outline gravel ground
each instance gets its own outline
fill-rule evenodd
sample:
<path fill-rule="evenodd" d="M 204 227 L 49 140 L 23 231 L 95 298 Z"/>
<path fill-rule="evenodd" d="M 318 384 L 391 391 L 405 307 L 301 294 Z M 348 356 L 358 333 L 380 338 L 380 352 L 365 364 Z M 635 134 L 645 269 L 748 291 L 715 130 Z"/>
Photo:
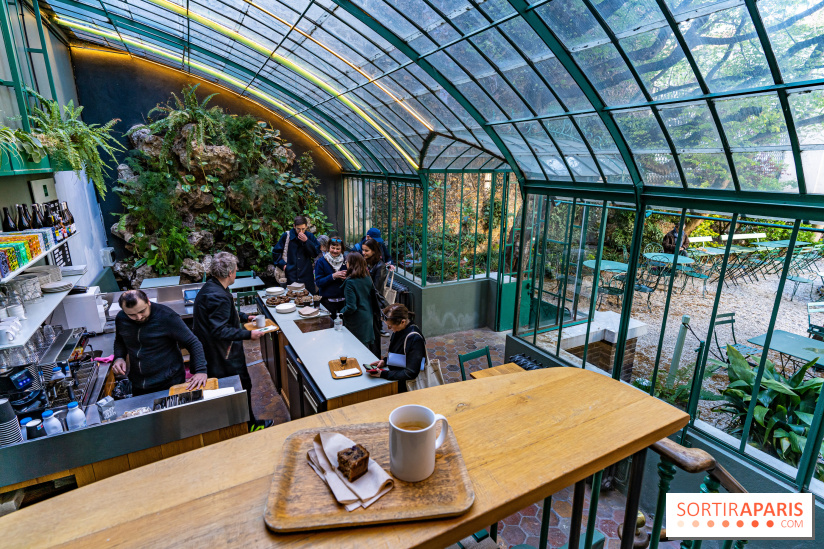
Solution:
<path fill-rule="evenodd" d="M 659 365 L 659 376 L 666 375 L 672 360 L 682 317 L 688 315 L 693 333 L 688 332 L 681 361 L 681 366 L 694 364 L 699 339 L 706 339 L 710 344 L 710 358 L 721 358 L 714 339 L 708 339 L 709 322 L 717 292 L 717 283 L 708 283 L 706 296 L 702 297 L 702 281 L 689 281 L 681 294 L 681 278 L 677 277 L 668 312 Z M 749 344 L 746 340 L 767 333 L 778 287 L 779 275 L 759 275 L 759 280 L 725 284 L 720 299 L 718 313 L 735 312 L 735 339 L 738 343 Z M 666 282 L 662 282 L 649 301 L 650 309 L 647 308 L 647 294 L 636 292 L 634 297 L 632 318 L 648 324 L 647 333 L 637 340 L 633 379 L 650 379 L 654 368 L 660 337 L 667 292 Z M 807 305 L 810 301 L 810 286 L 802 284 L 791 302 L 793 284 L 788 281 L 784 289 L 776 321 L 775 328 L 805 336 L 808 324 Z M 718 402 L 700 401 L 699 412 L 702 419 L 721 428 L 728 427 L 729 415 L 710 411 Z M 729 384 L 725 368 L 721 368 L 705 383 L 704 388 L 718 394 Z M 733 337 L 730 325 L 722 325 L 715 328 L 722 350 L 727 343 L 732 343 Z M 606 296 L 597 308 L 601 311 L 609 310 L 620 312 L 615 298 Z M 539 335 L 538 341 L 554 352 L 555 332 Z M 591 292 L 592 278 L 584 280 L 582 296 L 588 296 Z M 578 310 L 588 311 L 590 301 L 581 297 Z M 780 368 L 780 354 L 771 351 L 768 357 Z M 817 283 L 812 300 L 819 300 Z M 792 371 L 793 365 L 787 367 L 788 376 Z M 807 375 L 823 375 L 817 371 Z"/>

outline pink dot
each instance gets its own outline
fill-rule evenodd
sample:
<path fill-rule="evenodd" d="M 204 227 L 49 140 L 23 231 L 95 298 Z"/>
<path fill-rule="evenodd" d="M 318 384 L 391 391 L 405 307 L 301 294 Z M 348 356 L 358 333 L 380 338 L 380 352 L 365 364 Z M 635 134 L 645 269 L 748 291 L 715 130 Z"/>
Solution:
<path fill-rule="evenodd" d="M 722 523 L 722 526 L 725 527 L 729 527 L 730 524 L 728 520 L 724 520 Z"/>
<path fill-rule="evenodd" d="M 744 523 L 742 520 L 738 520 L 736 523 L 736 524 L 739 528 L 742 527 L 743 527 Z"/>
<path fill-rule="evenodd" d="M 685 523 L 683 520 L 679 520 L 678 522 L 678 526 L 681 527 L 682 527 L 686 524 Z"/>
<path fill-rule="evenodd" d="M 772 520 L 768 520 L 766 524 L 770 528 L 774 526 L 774 522 Z"/>
<path fill-rule="evenodd" d="M 707 526 L 710 527 L 714 527 L 715 524 L 714 521 L 710 520 L 707 522 Z"/>
<path fill-rule="evenodd" d="M 752 526 L 754 527 L 757 527 L 759 524 L 757 520 L 753 520 L 752 522 Z"/>
<path fill-rule="evenodd" d="M 693 528 L 694 527 L 698 527 L 699 526 L 699 522 L 698 520 L 694 520 L 692 523 Z"/>

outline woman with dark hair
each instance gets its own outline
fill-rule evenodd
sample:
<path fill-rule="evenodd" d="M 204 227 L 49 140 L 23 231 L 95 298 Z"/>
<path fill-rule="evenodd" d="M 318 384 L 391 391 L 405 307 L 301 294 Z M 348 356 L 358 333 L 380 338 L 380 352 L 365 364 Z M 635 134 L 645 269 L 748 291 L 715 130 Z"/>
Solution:
<path fill-rule="evenodd" d="M 418 376 L 425 365 L 426 357 L 426 342 L 419 328 L 412 323 L 412 314 L 403 304 L 391 304 L 383 310 L 387 325 L 392 332 L 386 357 L 371 364 L 375 369 L 367 371 L 371 376 L 385 379 L 398 381 L 398 393 L 407 392 L 407 381 L 414 380 Z"/>
<path fill-rule="evenodd" d="M 328 242 L 328 251 L 318 258 L 314 270 L 315 282 L 319 289 L 322 305 L 336 318 L 345 305 L 344 290 L 344 284 L 346 277 L 346 268 L 342 251 L 342 240 L 338 237 L 332 237 Z"/>
<path fill-rule="evenodd" d="M 347 274 L 344 289 L 345 306 L 340 312 L 343 318 L 344 324 L 351 333 L 366 346 L 371 348 L 375 338 L 372 323 L 372 312 L 371 295 L 373 291 L 372 282 L 365 260 L 361 254 L 356 252 L 351 252 L 347 257 Z"/>
<path fill-rule="evenodd" d="M 380 356 L 381 352 L 381 347 L 382 309 L 389 305 L 382 293 L 386 277 L 386 265 L 382 259 L 380 243 L 373 239 L 369 239 L 364 242 L 362 248 L 362 252 L 371 276 L 375 292 L 372 302 L 373 325 L 373 329 L 375 337 L 371 350 L 375 355 Z"/>

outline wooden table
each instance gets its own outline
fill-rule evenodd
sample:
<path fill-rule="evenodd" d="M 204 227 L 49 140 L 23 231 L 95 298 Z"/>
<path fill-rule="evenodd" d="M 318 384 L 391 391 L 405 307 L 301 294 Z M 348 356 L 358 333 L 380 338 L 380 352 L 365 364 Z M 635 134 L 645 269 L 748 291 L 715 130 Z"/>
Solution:
<path fill-rule="evenodd" d="M 582 369 L 559 367 L 498 376 L 391 396 L 304 418 L 167 459 L 56 497 L 0 518 L 4 547 L 45 547 L 63 544 L 82 548 L 111 546 L 144 547 L 240 546 L 247 547 L 445 547 L 570 485 L 578 483 L 615 462 L 634 454 L 632 486 L 640 493 L 639 465 L 642 472 L 646 447 L 686 426 L 689 416 L 678 409 L 602 375 Z M 461 448 L 477 497 L 467 514 L 449 519 L 275 536 L 264 526 L 263 513 L 282 445 L 287 435 L 304 428 L 384 421 L 395 407 L 415 402 L 447 416 Z M 637 495 L 629 494 L 636 502 L 628 521 L 634 526 L 637 512 Z M 631 548 L 632 536 L 625 538 Z"/>
<path fill-rule="evenodd" d="M 516 373 L 521 373 L 525 371 L 521 367 L 514 363 L 507 363 L 502 365 L 494 367 L 471 372 L 470 375 L 473 379 L 478 379 Z"/>

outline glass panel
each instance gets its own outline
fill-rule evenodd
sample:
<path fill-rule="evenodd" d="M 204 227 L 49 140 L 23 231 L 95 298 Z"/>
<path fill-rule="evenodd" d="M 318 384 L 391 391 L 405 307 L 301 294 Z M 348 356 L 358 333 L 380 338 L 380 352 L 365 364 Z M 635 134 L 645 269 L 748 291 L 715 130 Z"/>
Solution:
<path fill-rule="evenodd" d="M 570 175 L 563 162 L 557 150 L 538 121 L 517 124 L 518 129 L 530 145 L 542 166 L 546 172 L 546 176 L 553 180 L 562 180 L 567 181 L 571 180 Z"/>
<path fill-rule="evenodd" d="M 818 89 L 802 93 L 788 95 L 788 97 L 800 145 L 824 145 L 824 117 L 821 116 L 824 111 L 824 90 Z"/>
<path fill-rule="evenodd" d="M 632 104 L 643 100 L 643 95 L 634 78 L 612 43 L 608 43 L 578 52 L 574 52 L 573 56 L 589 79 L 607 106 Z"/>
<path fill-rule="evenodd" d="M 663 133 L 651 109 L 645 109 L 636 111 L 615 113 L 613 117 L 618 125 L 624 138 L 633 152 L 660 152 L 669 153 L 670 151 Z"/>
<path fill-rule="evenodd" d="M 491 60 L 502 70 L 506 70 L 523 64 L 523 57 L 502 37 L 497 29 L 491 29 L 471 38 L 471 41 Z"/>
<path fill-rule="evenodd" d="M 617 151 L 617 147 L 599 115 L 580 115 L 574 117 L 580 130 L 587 140 L 591 148 L 595 151 Z"/>
<path fill-rule="evenodd" d="M 604 0 L 594 5 L 602 17 L 606 20 L 613 32 L 617 34 L 659 21 L 663 21 L 663 15 L 654 0 Z"/>
<path fill-rule="evenodd" d="M 539 7 L 535 10 L 567 47 L 567 49 L 572 49 L 598 41 L 609 40 L 589 10 L 581 0 L 555 0 Z"/>
<path fill-rule="evenodd" d="M 548 90 L 545 84 L 537 74 L 528 66 L 524 66 L 511 70 L 505 73 L 505 77 L 511 82 L 512 86 L 520 92 L 539 116 L 559 114 L 564 111 L 554 97 Z"/>
<path fill-rule="evenodd" d="M 668 99 L 693 96 L 701 93 L 695 76 L 671 28 L 667 26 L 622 39 L 620 43 L 642 80 L 649 94 L 655 99 Z"/>
<path fill-rule="evenodd" d="M 783 77 L 784 81 L 809 80 L 824 77 L 824 67 L 820 42 L 821 35 L 824 34 L 824 5 L 815 0 L 760 0 L 757 5 L 767 31 Z"/>
<path fill-rule="evenodd" d="M 486 91 L 510 119 L 517 119 L 531 117 L 533 114 L 507 83 L 498 74 L 494 74 L 487 77 L 479 79 L 478 83 L 482 89 Z"/>
<path fill-rule="evenodd" d="M 536 63 L 536 68 L 540 71 L 542 76 L 552 85 L 556 93 L 569 111 L 591 110 L 592 106 L 581 90 L 560 62 L 556 58 L 552 58 Z"/>
<path fill-rule="evenodd" d="M 798 189 L 791 152 L 781 151 L 765 151 L 752 153 L 733 153 L 733 158 L 741 189 L 748 190 L 797 193 Z"/>
<path fill-rule="evenodd" d="M 723 190 L 735 190 L 726 156 L 722 153 L 687 153 L 678 155 L 687 181 L 688 188 L 707 188 Z"/>
<path fill-rule="evenodd" d="M 522 170 L 531 178 L 544 178 L 544 175 L 537 160 L 514 126 L 507 124 L 495 126 L 495 130 L 504 142 L 505 145 L 519 164 Z"/>
<path fill-rule="evenodd" d="M 789 138 L 784 118 L 777 95 L 772 95 L 753 96 L 715 101 L 730 147 L 754 147 L 789 146 Z"/>
<path fill-rule="evenodd" d="M 635 154 L 633 155 L 645 185 L 673 187 L 681 187 L 680 178 L 678 174 L 676 165 L 671 154 L 655 153 L 657 154 Z"/>
<path fill-rule="evenodd" d="M 742 6 L 714 13 L 687 21 L 679 25 L 685 39 L 690 47 L 696 62 L 712 92 L 724 91 L 762 86 L 773 82 L 762 50 L 753 26 L 745 7 Z"/>
<path fill-rule="evenodd" d="M 660 108 L 659 112 L 675 147 L 679 149 L 712 149 L 721 151 L 721 143 L 715 126 L 708 108 L 705 103 L 691 103 L 687 105 Z"/>
<path fill-rule="evenodd" d="M 812 150 L 808 151 L 802 151 L 802 166 L 805 177 L 806 189 L 809 194 L 824 194 L 824 150 Z"/>

